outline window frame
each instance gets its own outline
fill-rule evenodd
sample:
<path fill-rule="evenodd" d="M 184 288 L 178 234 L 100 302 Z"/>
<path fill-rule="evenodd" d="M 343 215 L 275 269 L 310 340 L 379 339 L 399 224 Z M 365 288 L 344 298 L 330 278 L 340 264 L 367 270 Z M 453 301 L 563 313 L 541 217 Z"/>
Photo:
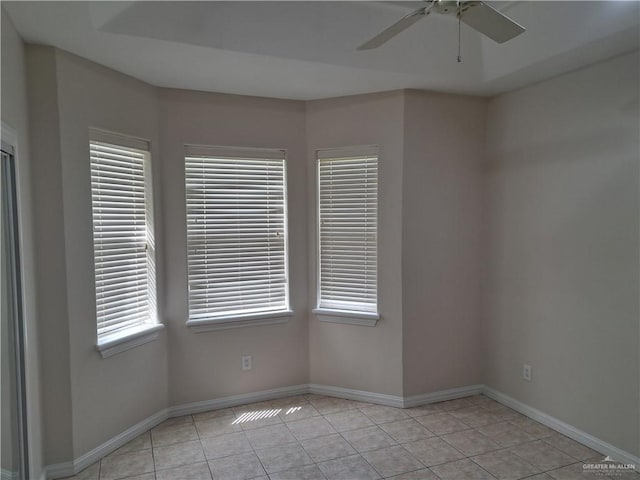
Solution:
<path fill-rule="evenodd" d="M 286 149 L 222 146 L 200 145 L 187 144 L 184 146 L 183 165 L 185 192 L 185 223 L 187 278 L 187 319 L 186 324 L 194 332 L 198 333 L 211 331 L 254 326 L 261 326 L 286 323 L 294 313 L 291 307 L 290 291 L 289 244 L 288 193 L 287 170 L 288 166 Z M 245 314 L 214 315 L 191 317 L 191 312 L 189 266 L 189 240 L 187 174 L 186 175 L 187 157 L 196 157 L 247 160 L 253 159 L 282 160 L 283 164 L 283 174 L 282 183 L 283 187 L 284 253 L 285 292 L 286 306 L 281 310 L 269 310 L 261 312 L 253 312 Z"/>
<path fill-rule="evenodd" d="M 312 311 L 320 321 L 353 325 L 374 327 L 380 318 L 379 269 L 379 173 L 376 177 L 378 184 L 376 191 L 376 300 L 376 312 L 328 308 L 320 306 L 321 302 L 321 225 L 320 200 L 321 196 L 320 167 L 321 160 L 337 159 L 354 157 L 359 158 L 375 157 L 378 170 L 380 163 L 380 154 L 378 145 L 365 145 L 363 146 L 355 146 L 321 149 L 316 150 L 315 160 L 316 164 L 315 172 L 316 178 L 315 206 L 316 210 L 316 273 L 315 277 L 316 285 L 316 306 Z"/>
<path fill-rule="evenodd" d="M 153 184 L 151 153 L 150 145 L 148 141 L 108 131 L 90 128 L 89 133 L 89 165 L 90 177 L 93 173 L 92 158 L 92 144 L 99 144 L 134 151 L 143 155 L 145 221 L 147 261 L 151 268 L 147 270 L 147 291 L 149 306 L 149 315 L 147 320 L 116 332 L 99 335 L 97 327 L 98 311 L 96 282 L 97 280 L 94 220 L 93 207 L 94 182 L 90 178 L 90 192 L 92 251 L 95 311 L 96 319 L 96 349 L 104 359 L 135 347 L 151 342 L 159 337 L 159 333 L 164 327 L 159 318 L 157 308 L 157 265 L 155 231 Z"/>

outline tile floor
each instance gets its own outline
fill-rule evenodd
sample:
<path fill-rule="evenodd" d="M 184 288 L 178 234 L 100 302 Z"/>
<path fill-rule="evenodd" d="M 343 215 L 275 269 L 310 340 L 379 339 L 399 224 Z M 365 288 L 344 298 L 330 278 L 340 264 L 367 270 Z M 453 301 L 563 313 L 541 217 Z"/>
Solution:
<path fill-rule="evenodd" d="M 640 474 L 633 472 L 611 477 L 583 471 L 583 463 L 601 462 L 602 455 L 484 396 L 475 396 L 407 409 L 400 409 L 310 394 L 170 419 L 135 439 L 71 479 L 80 480 L 234 480 L 238 479 L 285 480 L 323 479 L 330 480 L 361 480 L 387 478 L 399 480 L 514 480 L 524 478 L 532 480 L 565 480 L 599 478 L 631 479 L 640 480 Z"/>

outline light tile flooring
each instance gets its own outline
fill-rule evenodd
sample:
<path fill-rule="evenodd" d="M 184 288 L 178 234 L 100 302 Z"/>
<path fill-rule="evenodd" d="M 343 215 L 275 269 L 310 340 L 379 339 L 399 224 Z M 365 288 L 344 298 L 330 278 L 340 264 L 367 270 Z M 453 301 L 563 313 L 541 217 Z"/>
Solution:
<path fill-rule="evenodd" d="M 601 462 L 602 455 L 484 396 L 475 396 L 407 409 L 400 409 L 310 394 L 170 419 L 130 442 L 73 478 L 79 480 L 239 480 L 243 479 L 286 480 L 325 479 L 359 480 L 389 478 L 400 480 L 514 480 L 524 478 L 532 480 L 565 480 L 599 478 L 640 479 L 640 475 L 632 472 L 610 477 L 583 470 L 583 463 Z"/>

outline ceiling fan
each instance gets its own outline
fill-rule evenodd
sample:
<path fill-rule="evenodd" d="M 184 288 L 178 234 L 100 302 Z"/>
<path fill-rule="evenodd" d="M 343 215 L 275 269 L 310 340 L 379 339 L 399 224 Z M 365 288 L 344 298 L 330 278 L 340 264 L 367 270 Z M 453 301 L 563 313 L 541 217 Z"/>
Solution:
<path fill-rule="evenodd" d="M 357 50 L 368 50 L 377 48 L 385 43 L 423 18 L 429 16 L 432 12 L 445 15 L 457 16 L 459 22 L 464 23 L 498 43 L 503 43 L 523 33 L 526 29 L 486 3 L 481 1 L 424 0 L 426 5 L 408 14 L 357 48 Z"/>

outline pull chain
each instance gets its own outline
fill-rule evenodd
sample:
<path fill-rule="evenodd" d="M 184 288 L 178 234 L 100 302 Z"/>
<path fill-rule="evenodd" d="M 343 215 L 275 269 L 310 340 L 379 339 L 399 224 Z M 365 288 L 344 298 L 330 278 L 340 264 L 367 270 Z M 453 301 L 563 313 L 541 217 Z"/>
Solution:
<path fill-rule="evenodd" d="M 458 8 L 458 51 L 457 62 L 461 64 L 461 12 L 460 3 L 458 0 L 457 4 Z"/>

